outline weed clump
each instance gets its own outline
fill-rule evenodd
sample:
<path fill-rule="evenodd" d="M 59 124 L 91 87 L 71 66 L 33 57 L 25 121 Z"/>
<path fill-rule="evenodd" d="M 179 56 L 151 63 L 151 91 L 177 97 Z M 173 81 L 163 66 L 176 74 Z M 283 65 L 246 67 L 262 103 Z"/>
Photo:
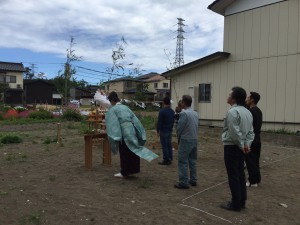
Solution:
<path fill-rule="evenodd" d="M 22 142 L 22 138 L 20 136 L 11 134 L 7 134 L 7 135 L 2 136 L 0 140 L 1 143 L 4 144 L 20 143 Z"/>
<path fill-rule="evenodd" d="M 29 118 L 36 119 L 49 119 L 53 118 L 53 114 L 50 112 L 46 110 L 42 109 L 38 110 L 40 111 L 35 111 L 30 113 L 29 116 Z"/>

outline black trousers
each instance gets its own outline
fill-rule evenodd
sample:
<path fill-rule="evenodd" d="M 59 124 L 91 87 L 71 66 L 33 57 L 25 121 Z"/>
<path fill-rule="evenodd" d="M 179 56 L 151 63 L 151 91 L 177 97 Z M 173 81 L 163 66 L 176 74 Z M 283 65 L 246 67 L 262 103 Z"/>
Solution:
<path fill-rule="evenodd" d="M 121 169 L 120 173 L 124 176 L 126 176 L 140 172 L 140 157 L 138 156 L 129 149 L 124 140 L 123 140 L 119 142 L 119 147 L 120 161 Z"/>
<path fill-rule="evenodd" d="M 228 180 L 232 197 L 232 203 L 233 207 L 240 209 L 245 204 L 247 197 L 246 189 L 246 185 L 244 169 L 244 164 L 245 154 L 235 145 L 224 145 L 224 159 L 227 172 L 228 176 Z"/>
<path fill-rule="evenodd" d="M 245 160 L 249 176 L 248 179 L 251 185 L 252 184 L 260 183 L 261 181 L 260 167 L 259 162 L 261 150 L 261 145 L 260 143 L 254 146 L 251 146 L 251 151 L 245 156 Z"/>

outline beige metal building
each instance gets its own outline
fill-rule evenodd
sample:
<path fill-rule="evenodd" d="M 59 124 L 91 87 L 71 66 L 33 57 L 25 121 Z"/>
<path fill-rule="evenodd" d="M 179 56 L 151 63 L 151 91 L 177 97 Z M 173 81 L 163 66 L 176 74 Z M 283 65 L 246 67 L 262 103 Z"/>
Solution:
<path fill-rule="evenodd" d="M 178 100 L 184 94 L 191 94 L 194 100 L 193 108 L 199 112 L 202 124 L 221 126 L 225 114 L 229 107 L 226 102 L 228 94 L 233 86 L 240 86 L 245 88 L 247 92 L 255 91 L 261 94 L 259 106 L 263 112 L 264 120 L 263 129 L 273 130 L 286 129 L 293 131 L 300 130 L 300 12 L 300 0 L 216 0 L 207 8 L 224 16 L 224 52 L 218 52 L 164 73 L 163 75 L 171 79 L 171 90 L 172 98 Z"/>

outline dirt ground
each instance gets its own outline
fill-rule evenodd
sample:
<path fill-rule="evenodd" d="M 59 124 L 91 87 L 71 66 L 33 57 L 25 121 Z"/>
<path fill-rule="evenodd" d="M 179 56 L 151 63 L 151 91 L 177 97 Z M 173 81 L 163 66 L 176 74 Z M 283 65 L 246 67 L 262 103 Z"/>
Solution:
<path fill-rule="evenodd" d="M 175 159 L 171 166 L 163 166 L 156 164 L 162 157 L 150 163 L 141 160 L 141 173 L 128 179 L 118 179 L 113 177 L 114 173 L 119 172 L 119 155 L 113 156 L 112 167 L 101 165 L 101 147 L 94 147 L 93 168 L 90 172 L 84 168 L 84 142 L 83 135 L 79 134 L 79 123 L 66 123 L 62 124 L 63 147 L 51 141 L 56 137 L 57 124 L 44 124 L 0 126 L 1 133 L 10 132 L 18 132 L 24 139 L 24 143 L 5 145 L 0 148 L 0 225 L 23 224 L 45 224 L 58 225 L 101 224 L 105 225 L 124 224 L 207 224 L 215 225 L 222 224 L 250 224 L 273 225 L 300 224 L 300 178 L 299 174 L 300 164 L 300 148 L 273 146 L 268 143 L 263 143 L 261 162 L 262 182 L 259 188 L 248 188 L 248 195 L 247 208 L 239 213 L 225 211 L 219 208 L 219 204 L 226 202 L 230 196 L 223 159 L 223 148 L 218 136 L 210 136 L 199 133 L 198 171 L 199 183 L 197 187 L 192 187 L 187 190 L 178 190 L 173 187 L 177 180 L 177 163 Z M 161 149 L 154 131 L 148 131 L 148 146 L 161 156 Z M 173 154 L 177 159 L 177 150 Z"/>

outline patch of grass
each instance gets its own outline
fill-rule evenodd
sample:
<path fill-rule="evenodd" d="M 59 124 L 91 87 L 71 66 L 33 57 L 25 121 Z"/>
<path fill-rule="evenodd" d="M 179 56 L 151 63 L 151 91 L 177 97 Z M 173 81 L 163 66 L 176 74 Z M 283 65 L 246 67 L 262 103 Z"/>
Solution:
<path fill-rule="evenodd" d="M 57 139 L 56 138 L 52 139 L 48 137 L 43 141 L 44 144 L 48 144 L 52 143 L 57 142 Z"/>
<path fill-rule="evenodd" d="M 27 153 L 20 153 L 20 158 L 23 160 L 27 159 L 29 157 L 25 154 Z"/>
<path fill-rule="evenodd" d="M 286 134 L 291 135 L 296 133 L 286 128 L 282 128 L 280 129 L 271 129 L 264 131 L 267 133 L 283 134 Z"/>
<path fill-rule="evenodd" d="M 157 121 L 157 117 L 151 116 L 138 116 L 139 119 L 143 125 L 146 130 L 149 130 L 156 129 Z"/>
<path fill-rule="evenodd" d="M 46 144 L 50 144 L 51 143 L 51 139 L 49 138 L 46 139 L 46 141 L 45 139 L 43 143 Z"/>
<path fill-rule="evenodd" d="M 85 134 L 94 133 L 90 130 L 92 129 L 89 129 L 88 124 L 88 122 L 84 120 L 83 120 L 78 127 L 79 133 L 81 134 Z"/>
<path fill-rule="evenodd" d="M 29 215 L 23 216 L 20 220 L 19 224 L 22 225 L 32 224 L 35 225 L 40 225 L 41 223 L 41 215 L 39 214 L 31 214 Z"/>
<path fill-rule="evenodd" d="M 56 180 L 56 176 L 52 175 L 49 176 L 49 181 L 53 182 L 54 181 Z"/>
<path fill-rule="evenodd" d="M 17 159 L 17 155 L 14 153 L 8 153 L 5 158 L 6 161 L 13 161 Z"/>
<path fill-rule="evenodd" d="M 0 191 L 0 196 L 4 196 L 8 195 L 8 192 L 2 191 Z"/>
<path fill-rule="evenodd" d="M 26 160 L 28 156 L 24 153 L 18 153 L 20 154 L 14 153 L 8 153 L 5 158 L 6 161 L 14 161 L 18 159 L 20 159 L 20 161 L 23 161 L 21 162 L 25 161 L 25 158 Z"/>
<path fill-rule="evenodd" d="M 58 118 L 42 119 L 26 118 L 19 118 L 15 120 L 1 120 L 0 123 L 2 125 L 21 125 L 41 123 L 51 123 L 58 122 L 62 119 Z"/>
<path fill-rule="evenodd" d="M 53 114 L 50 112 L 46 110 L 42 109 L 38 110 L 40 111 L 35 111 L 29 114 L 29 118 L 36 119 L 49 119 L 53 118 Z"/>
<path fill-rule="evenodd" d="M 79 121 L 83 120 L 83 117 L 77 109 L 70 108 L 66 108 L 63 113 L 62 118 L 69 121 Z"/>
<path fill-rule="evenodd" d="M 150 188 L 153 184 L 153 181 L 149 179 L 144 179 L 140 185 L 139 184 L 139 188 L 143 188 L 146 189 Z"/>
<path fill-rule="evenodd" d="M 33 139 L 32 144 L 37 144 L 38 142 L 34 140 Z"/>
<path fill-rule="evenodd" d="M 71 123 L 73 124 L 69 124 L 65 127 L 68 129 L 79 129 L 79 126 L 77 124 Z"/>
<path fill-rule="evenodd" d="M 7 135 L 3 135 L 1 138 L 0 142 L 4 144 L 19 143 L 23 142 L 22 141 L 22 138 L 20 136 L 12 134 L 5 134 Z"/>

